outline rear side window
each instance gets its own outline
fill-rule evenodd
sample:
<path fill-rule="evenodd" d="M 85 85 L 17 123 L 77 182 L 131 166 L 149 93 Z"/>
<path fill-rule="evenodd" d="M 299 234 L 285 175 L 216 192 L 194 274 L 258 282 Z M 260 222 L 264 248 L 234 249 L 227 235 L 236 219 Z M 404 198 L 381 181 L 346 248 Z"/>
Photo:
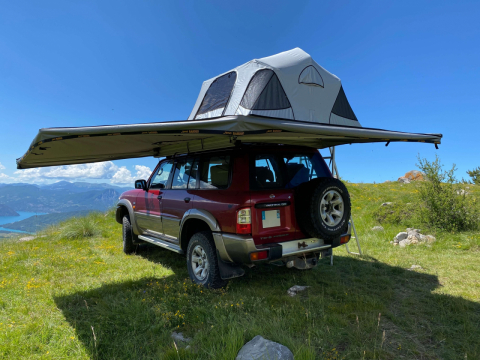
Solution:
<path fill-rule="evenodd" d="M 266 154 L 262 155 L 256 155 L 255 157 L 254 176 L 253 174 L 254 187 L 258 189 L 266 189 L 279 188 L 283 187 L 283 179 L 282 175 L 281 166 L 279 162 L 278 156 L 270 154 Z"/>
<path fill-rule="evenodd" d="M 189 181 L 190 170 L 192 166 L 193 159 L 186 159 L 188 160 L 183 159 L 176 162 L 175 165 L 175 170 L 172 181 L 171 189 L 187 189 Z"/>
<path fill-rule="evenodd" d="M 214 157 L 203 158 L 201 162 L 200 187 L 202 189 L 225 189 L 228 187 L 229 183 L 230 156 L 212 156 Z"/>
<path fill-rule="evenodd" d="M 207 91 L 200 107 L 197 113 L 196 118 L 200 115 L 208 113 L 218 109 L 222 109 L 223 110 L 226 106 L 230 97 L 233 87 L 235 83 L 237 74 L 233 71 L 218 78 L 212 83 Z M 221 110 L 219 114 L 212 114 L 212 116 L 221 116 Z"/>
<path fill-rule="evenodd" d="M 250 182 L 250 188 L 254 190 L 261 190 L 287 188 L 293 188 L 303 183 L 319 177 L 331 177 L 328 168 L 322 158 L 318 153 L 299 154 L 291 153 L 279 153 L 275 154 L 268 154 L 252 155 L 251 159 Z"/>
<path fill-rule="evenodd" d="M 328 176 L 328 172 L 325 171 L 324 162 L 319 156 L 315 156 L 312 154 L 304 155 L 300 154 L 284 155 L 283 159 L 286 167 L 287 177 L 286 188 L 292 188 L 316 178 Z"/>

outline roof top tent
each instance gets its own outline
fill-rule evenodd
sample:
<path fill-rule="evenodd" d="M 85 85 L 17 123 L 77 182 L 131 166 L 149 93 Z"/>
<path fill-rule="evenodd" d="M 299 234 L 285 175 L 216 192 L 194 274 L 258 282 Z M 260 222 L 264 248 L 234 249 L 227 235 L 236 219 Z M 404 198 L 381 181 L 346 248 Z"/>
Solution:
<path fill-rule="evenodd" d="M 204 82 L 195 105 L 188 119 L 193 120 L 214 118 L 231 115 L 254 115 L 282 119 L 304 121 L 318 123 L 359 127 L 361 126 L 349 104 L 339 78 L 329 72 L 315 62 L 310 55 L 298 48 L 268 57 L 250 61 L 228 72 Z"/>
<path fill-rule="evenodd" d="M 235 146 L 240 143 L 270 143 L 284 145 L 302 145 L 320 149 L 345 144 L 379 142 L 395 142 L 402 141 L 440 144 L 442 134 L 424 134 L 393 131 L 361 127 L 347 99 L 339 79 L 321 67 L 303 50 L 297 48 L 292 50 L 257 60 L 253 60 L 230 71 L 204 82 L 197 100 L 188 120 L 137 124 L 41 129 L 24 155 L 17 160 L 17 168 L 21 169 L 61 165 L 88 163 L 121 159 L 152 156 L 160 157 Z"/>

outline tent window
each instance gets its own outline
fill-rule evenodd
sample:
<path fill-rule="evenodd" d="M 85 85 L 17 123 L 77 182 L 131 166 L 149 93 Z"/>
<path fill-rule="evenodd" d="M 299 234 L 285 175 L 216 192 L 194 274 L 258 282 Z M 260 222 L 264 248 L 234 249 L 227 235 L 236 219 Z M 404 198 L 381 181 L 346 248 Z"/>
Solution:
<path fill-rule="evenodd" d="M 358 121 L 347 99 L 343 89 L 343 86 L 341 86 L 335 102 L 331 112 L 336 115 L 352 120 L 354 120 Z"/>
<path fill-rule="evenodd" d="M 324 84 L 323 79 L 318 71 L 314 66 L 310 65 L 311 66 L 308 66 L 303 70 L 299 76 L 299 83 L 314 86 L 319 86 L 323 88 Z"/>
<path fill-rule="evenodd" d="M 241 102 L 240 105 L 244 108 L 252 110 L 275 110 L 286 109 L 292 107 L 277 76 L 272 70 L 267 69 L 265 70 L 259 70 L 252 78 L 249 84 Z"/>
<path fill-rule="evenodd" d="M 235 71 L 233 71 L 218 78 L 211 84 L 207 92 L 197 113 L 197 115 L 203 114 L 217 109 L 224 108 L 227 104 L 234 85 L 236 80 L 237 75 Z"/>

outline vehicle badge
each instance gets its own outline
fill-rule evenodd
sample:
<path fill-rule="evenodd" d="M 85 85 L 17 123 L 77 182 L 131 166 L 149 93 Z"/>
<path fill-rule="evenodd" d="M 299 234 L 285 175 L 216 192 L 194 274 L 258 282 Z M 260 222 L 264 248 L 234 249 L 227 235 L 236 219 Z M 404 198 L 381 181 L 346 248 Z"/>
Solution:
<path fill-rule="evenodd" d="M 270 198 L 274 199 L 272 198 L 275 198 L 275 196 L 276 195 L 272 194 L 271 193 Z"/>

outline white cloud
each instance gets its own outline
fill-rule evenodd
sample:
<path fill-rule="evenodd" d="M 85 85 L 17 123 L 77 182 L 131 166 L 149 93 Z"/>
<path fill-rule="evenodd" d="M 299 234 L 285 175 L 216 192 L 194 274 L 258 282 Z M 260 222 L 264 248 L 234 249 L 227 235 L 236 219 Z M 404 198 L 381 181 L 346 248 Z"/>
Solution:
<path fill-rule="evenodd" d="M 90 164 L 72 165 L 43 168 L 39 168 L 20 170 L 14 171 L 17 178 L 23 181 L 37 182 L 41 182 L 47 179 L 73 179 L 77 180 L 84 179 L 108 179 L 112 178 L 119 168 L 113 162 L 107 161 L 109 162 L 103 162 Z"/>
<path fill-rule="evenodd" d="M 97 163 L 76 165 L 72 165 L 16 170 L 12 176 L 6 175 L 0 171 L 0 182 L 6 183 L 25 182 L 23 183 L 41 184 L 50 183 L 61 180 L 76 181 L 103 180 L 110 180 L 110 183 L 122 185 L 133 185 L 134 181 L 138 179 L 148 179 L 152 171 L 149 167 L 141 165 L 134 165 L 135 175 L 124 166 L 120 167 L 110 161 Z M 4 169 L 0 162 L 0 170 Z"/>
<path fill-rule="evenodd" d="M 137 172 L 137 179 L 143 179 L 147 180 L 150 176 L 152 172 L 152 171 L 149 167 L 140 165 L 136 165 L 135 168 L 135 169 Z"/>
<path fill-rule="evenodd" d="M 112 176 L 111 183 L 118 184 L 133 184 L 135 180 L 142 179 L 148 179 L 152 171 L 149 167 L 140 165 L 136 165 L 135 168 L 136 172 L 136 176 L 132 176 L 131 172 L 124 166 L 119 168 L 117 172 Z"/>
<path fill-rule="evenodd" d="M 5 168 L 6 167 L 1 164 L 3 163 L 0 163 L 0 170 L 4 170 Z"/>
<path fill-rule="evenodd" d="M 0 174 L 0 181 L 11 181 L 12 178 L 9 176 L 5 174 L 1 173 Z"/>

